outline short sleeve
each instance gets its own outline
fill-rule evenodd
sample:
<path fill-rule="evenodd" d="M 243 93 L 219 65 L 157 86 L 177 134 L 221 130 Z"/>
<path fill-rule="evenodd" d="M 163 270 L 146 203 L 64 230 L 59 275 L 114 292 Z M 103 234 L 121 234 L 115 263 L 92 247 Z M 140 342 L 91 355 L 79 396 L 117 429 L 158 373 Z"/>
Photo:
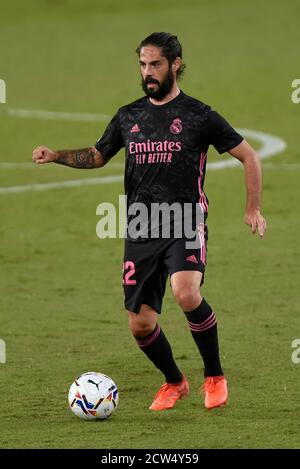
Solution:
<path fill-rule="evenodd" d="M 207 142 L 208 144 L 212 144 L 215 148 L 220 154 L 229 151 L 238 145 L 243 141 L 243 137 L 220 115 L 216 111 L 210 110 L 208 113 L 206 124 Z"/>
<path fill-rule="evenodd" d="M 114 156 L 124 145 L 119 118 L 120 111 L 115 115 L 106 128 L 102 136 L 96 141 L 95 147 L 103 156 L 107 160 Z"/>

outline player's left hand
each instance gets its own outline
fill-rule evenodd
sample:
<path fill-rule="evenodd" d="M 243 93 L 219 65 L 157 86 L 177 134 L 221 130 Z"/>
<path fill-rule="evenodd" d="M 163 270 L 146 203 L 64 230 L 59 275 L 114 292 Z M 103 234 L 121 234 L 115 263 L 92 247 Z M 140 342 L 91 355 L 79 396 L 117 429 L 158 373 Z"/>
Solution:
<path fill-rule="evenodd" d="M 267 226 L 266 220 L 264 218 L 261 214 L 259 210 L 251 210 L 247 209 L 244 218 L 245 223 L 249 226 L 250 226 L 252 233 L 255 234 L 257 230 L 260 237 L 261 238 L 263 237 L 266 230 Z"/>

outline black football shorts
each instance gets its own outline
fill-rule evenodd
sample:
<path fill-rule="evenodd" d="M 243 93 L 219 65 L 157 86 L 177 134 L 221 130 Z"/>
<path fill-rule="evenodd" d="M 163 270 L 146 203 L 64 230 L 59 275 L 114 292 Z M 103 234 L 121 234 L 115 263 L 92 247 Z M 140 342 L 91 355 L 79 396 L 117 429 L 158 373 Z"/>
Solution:
<path fill-rule="evenodd" d="M 125 240 L 125 246 L 123 268 L 123 284 L 125 299 L 125 308 L 129 311 L 138 313 L 142 304 L 147 304 L 158 313 L 160 313 L 168 276 L 179 271 L 198 271 L 204 273 L 206 262 L 206 258 L 208 233 L 206 224 L 197 243 L 193 243 L 193 247 L 187 247 L 187 239 L 183 238 L 161 239 L 151 239 L 140 242 L 132 241 L 128 239 Z"/>

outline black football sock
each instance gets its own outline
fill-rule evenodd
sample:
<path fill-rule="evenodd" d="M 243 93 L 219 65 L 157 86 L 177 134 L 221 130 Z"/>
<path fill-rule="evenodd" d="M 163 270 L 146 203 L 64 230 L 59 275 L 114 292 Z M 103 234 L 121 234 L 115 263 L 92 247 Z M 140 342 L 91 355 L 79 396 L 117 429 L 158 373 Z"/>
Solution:
<path fill-rule="evenodd" d="M 204 362 L 204 376 L 216 376 L 223 375 L 219 355 L 217 328 L 217 321 L 214 313 L 204 298 L 203 298 L 199 306 L 191 312 L 185 312 L 192 335 L 196 343 Z"/>
<path fill-rule="evenodd" d="M 167 383 L 178 383 L 182 381 L 183 377 L 174 360 L 170 344 L 169 343 L 159 325 L 157 324 L 154 330 L 150 334 L 145 337 L 141 338 L 135 337 L 137 343 L 140 348 L 154 364 L 165 376 Z"/>

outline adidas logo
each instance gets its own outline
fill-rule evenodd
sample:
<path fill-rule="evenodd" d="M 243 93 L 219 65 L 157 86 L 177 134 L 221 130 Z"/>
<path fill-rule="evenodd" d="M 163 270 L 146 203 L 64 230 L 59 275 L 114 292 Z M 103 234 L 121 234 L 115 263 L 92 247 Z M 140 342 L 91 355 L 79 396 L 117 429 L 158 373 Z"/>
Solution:
<path fill-rule="evenodd" d="M 136 124 L 131 128 L 130 132 L 133 133 L 140 132 L 140 128 L 139 128 L 138 124 Z"/>
<path fill-rule="evenodd" d="M 195 255 L 192 255 L 188 257 L 187 256 L 186 261 L 188 261 L 198 264 L 198 262 Z"/>

